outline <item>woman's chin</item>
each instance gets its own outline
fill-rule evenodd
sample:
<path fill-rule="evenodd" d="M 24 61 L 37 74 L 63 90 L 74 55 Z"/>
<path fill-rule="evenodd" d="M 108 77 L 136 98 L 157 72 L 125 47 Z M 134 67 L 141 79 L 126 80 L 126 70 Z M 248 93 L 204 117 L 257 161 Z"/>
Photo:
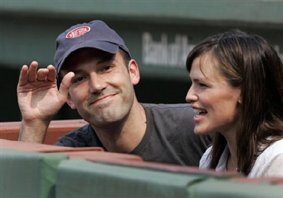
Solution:
<path fill-rule="evenodd" d="M 207 135 L 211 133 L 211 132 L 200 127 L 195 127 L 194 129 L 194 133 L 198 135 Z"/>

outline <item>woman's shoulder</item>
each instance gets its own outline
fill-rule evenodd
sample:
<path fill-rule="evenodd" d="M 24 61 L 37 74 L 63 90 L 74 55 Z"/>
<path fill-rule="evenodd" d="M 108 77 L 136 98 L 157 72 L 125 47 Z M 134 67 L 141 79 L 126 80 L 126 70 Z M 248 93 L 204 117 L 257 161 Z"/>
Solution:
<path fill-rule="evenodd" d="M 205 169 L 209 168 L 211 160 L 211 156 L 212 146 L 208 147 L 207 149 L 202 156 L 199 163 L 199 168 Z"/>
<path fill-rule="evenodd" d="M 251 177 L 270 176 L 278 176 L 279 174 L 283 175 L 283 139 L 277 141 L 272 144 L 261 153 L 258 157 L 249 175 Z M 279 168 L 281 171 L 277 172 Z"/>
<path fill-rule="evenodd" d="M 283 154 L 283 138 L 281 139 L 277 141 L 276 141 L 267 148 L 264 151 L 259 157 L 261 156 L 268 159 L 272 159 L 278 155 L 281 154 Z"/>

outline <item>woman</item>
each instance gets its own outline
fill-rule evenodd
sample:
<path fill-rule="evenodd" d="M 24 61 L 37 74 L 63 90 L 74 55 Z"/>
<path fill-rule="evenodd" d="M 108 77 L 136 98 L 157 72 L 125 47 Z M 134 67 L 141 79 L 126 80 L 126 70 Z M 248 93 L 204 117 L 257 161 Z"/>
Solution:
<path fill-rule="evenodd" d="M 215 35 L 206 39 L 195 47 L 188 56 L 186 64 L 192 84 L 187 94 L 186 99 L 192 106 L 197 114 L 194 117 L 195 125 L 195 133 L 200 134 L 213 134 L 214 138 L 212 146 L 205 153 L 200 162 L 200 168 L 210 168 L 219 171 L 238 171 L 250 177 L 271 176 L 283 176 L 283 66 L 281 61 L 275 50 L 261 37 L 256 35 L 252 35 L 239 31 L 232 31 Z"/>

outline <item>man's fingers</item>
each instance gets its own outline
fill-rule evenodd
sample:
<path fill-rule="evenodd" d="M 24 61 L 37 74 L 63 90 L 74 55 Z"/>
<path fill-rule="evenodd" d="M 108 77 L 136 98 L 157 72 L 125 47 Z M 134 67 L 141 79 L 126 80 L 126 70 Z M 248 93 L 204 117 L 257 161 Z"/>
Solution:
<path fill-rule="evenodd" d="M 18 90 L 29 88 L 38 88 L 42 86 L 49 86 L 53 84 L 57 85 L 56 84 L 56 70 L 54 66 L 50 65 L 45 68 L 39 68 L 38 70 L 38 62 L 34 61 L 32 61 L 30 65 L 23 65 L 20 74 L 17 89 L 18 87 Z"/>
<path fill-rule="evenodd" d="M 28 80 L 29 82 L 33 82 L 35 81 L 37 77 L 37 73 L 38 63 L 36 61 L 32 61 L 32 63 L 30 65 L 28 72 Z"/>
<path fill-rule="evenodd" d="M 18 86 L 20 86 L 27 83 L 28 79 L 27 80 L 28 72 L 28 67 L 27 65 L 23 65 L 21 69 L 18 83 Z"/>
<path fill-rule="evenodd" d="M 52 65 L 47 66 L 46 68 L 42 68 L 38 69 L 38 62 L 34 61 L 32 61 L 30 65 L 31 66 L 23 65 L 22 67 L 19 78 L 19 84 L 23 85 L 23 84 L 36 82 L 37 81 L 44 81 L 55 82 L 56 80 L 56 70 L 54 66 Z"/>
<path fill-rule="evenodd" d="M 54 66 L 52 65 L 48 65 L 50 66 L 47 66 L 48 71 L 47 80 L 52 82 L 55 81 L 56 81 L 56 70 Z"/>
<path fill-rule="evenodd" d="M 39 69 L 37 72 L 37 76 L 36 80 L 39 81 L 46 81 L 47 80 L 48 70 L 49 69 L 43 68 Z"/>
<path fill-rule="evenodd" d="M 62 80 L 61 84 L 60 85 L 59 92 L 65 97 L 67 97 L 69 88 L 70 88 L 72 78 L 73 78 L 75 74 L 72 72 L 70 72 L 66 74 Z"/>

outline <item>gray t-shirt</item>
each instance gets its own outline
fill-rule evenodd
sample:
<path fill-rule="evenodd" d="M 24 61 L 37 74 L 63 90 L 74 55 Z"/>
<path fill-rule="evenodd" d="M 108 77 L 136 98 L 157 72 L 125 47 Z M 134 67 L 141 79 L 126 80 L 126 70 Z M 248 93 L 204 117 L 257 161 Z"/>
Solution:
<path fill-rule="evenodd" d="M 145 134 L 142 140 L 130 154 L 135 154 L 141 156 L 146 161 L 150 161 L 183 165 L 194 166 L 198 166 L 201 156 L 210 144 L 211 140 L 210 136 L 199 136 L 193 133 L 194 126 L 193 117 L 194 112 L 189 104 L 142 104 L 146 112 L 147 126 Z M 96 146 L 102 147 L 105 149 L 95 133 L 94 129 L 88 124 L 71 132 L 63 137 L 58 141 L 58 145 L 75 147 Z"/>

